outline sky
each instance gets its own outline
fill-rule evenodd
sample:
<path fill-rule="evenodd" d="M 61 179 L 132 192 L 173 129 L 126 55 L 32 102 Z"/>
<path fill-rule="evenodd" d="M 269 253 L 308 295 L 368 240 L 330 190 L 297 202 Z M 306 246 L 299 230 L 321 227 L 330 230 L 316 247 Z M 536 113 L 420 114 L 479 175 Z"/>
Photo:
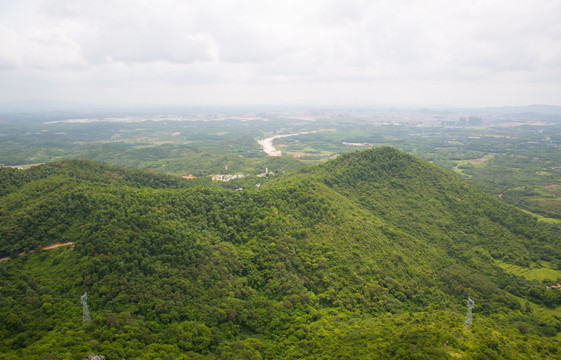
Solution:
<path fill-rule="evenodd" d="M 513 106 L 535 104 L 561 105 L 561 0 L 281 0 L 1 0 L 0 6 L 0 103 L 36 99 L 128 106 L 207 105 L 260 105 L 337 106 Z"/>

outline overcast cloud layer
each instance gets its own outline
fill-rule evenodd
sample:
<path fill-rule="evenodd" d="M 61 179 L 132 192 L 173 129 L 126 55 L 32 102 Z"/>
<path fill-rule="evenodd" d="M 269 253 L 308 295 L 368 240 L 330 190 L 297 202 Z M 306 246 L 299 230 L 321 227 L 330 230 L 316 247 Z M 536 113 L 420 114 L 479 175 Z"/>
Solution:
<path fill-rule="evenodd" d="M 144 105 L 232 105 L 356 105 L 360 106 L 449 104 L 462 106 L 548 104 L 561 105 L 561 0 L 456 0 L 386 0 L 308 0 L 304 1 L 232 0 L 179 1 L 171 0 L 2 0 L 0 7 L 0 102 L 34 98 L 76 101 L 105 104 Z"/>

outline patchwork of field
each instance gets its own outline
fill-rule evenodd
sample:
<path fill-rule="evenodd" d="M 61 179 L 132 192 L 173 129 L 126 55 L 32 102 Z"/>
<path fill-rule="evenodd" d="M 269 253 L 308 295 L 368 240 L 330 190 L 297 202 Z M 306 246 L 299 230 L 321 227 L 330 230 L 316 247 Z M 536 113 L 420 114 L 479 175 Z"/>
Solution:
<path fill-rule="evenodd" d="M 530 268 L 521 267 L 513 264 L 508 264 L 497 260 L 496 262 L 498 266 L 505 270 L 507 272 L 511 274 L 523 277 L 529 280 L 546 281 L 544 280 L 555 281 L 561 281 L 561 271 L 551 268 L 551 264 L 547 262 L 542 261 L 541 263 L 542 267 Z"/>

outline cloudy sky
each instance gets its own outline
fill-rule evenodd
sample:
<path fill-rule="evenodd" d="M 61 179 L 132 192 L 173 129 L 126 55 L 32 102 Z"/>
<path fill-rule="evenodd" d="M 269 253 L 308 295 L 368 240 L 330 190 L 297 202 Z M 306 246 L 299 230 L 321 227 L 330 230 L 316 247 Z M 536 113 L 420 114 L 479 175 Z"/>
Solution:
<path fill-rule="evenodd" d="M 417 105 L 488 106 L 540 104 L 561 105 L 561 0 L 281 0 L 1 0 L 0 8 L 0 102 L 36 99 L 85 102 L 112 105 L 345 105 L 358 106 Z"/>

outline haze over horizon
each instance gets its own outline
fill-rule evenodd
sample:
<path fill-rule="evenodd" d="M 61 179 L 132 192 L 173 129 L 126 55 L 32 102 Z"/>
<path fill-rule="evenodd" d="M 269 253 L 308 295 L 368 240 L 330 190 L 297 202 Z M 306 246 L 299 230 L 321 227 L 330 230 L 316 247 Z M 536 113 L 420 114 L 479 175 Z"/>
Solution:
<path fill-rule="evenodd" d="M 561 1 L 425 1 L 420 0 L 383 2 L 355 1 L 220 1 L 176 1 L 140 2 L 129 0 L 106 1 L 64 0 L 7 0 L 0 4 L 0 103 L 34 99 L 131 106 L 205 105 L 418 106 L 446 105 L 467 107 L 542 104 L 561 105 Z"/>

